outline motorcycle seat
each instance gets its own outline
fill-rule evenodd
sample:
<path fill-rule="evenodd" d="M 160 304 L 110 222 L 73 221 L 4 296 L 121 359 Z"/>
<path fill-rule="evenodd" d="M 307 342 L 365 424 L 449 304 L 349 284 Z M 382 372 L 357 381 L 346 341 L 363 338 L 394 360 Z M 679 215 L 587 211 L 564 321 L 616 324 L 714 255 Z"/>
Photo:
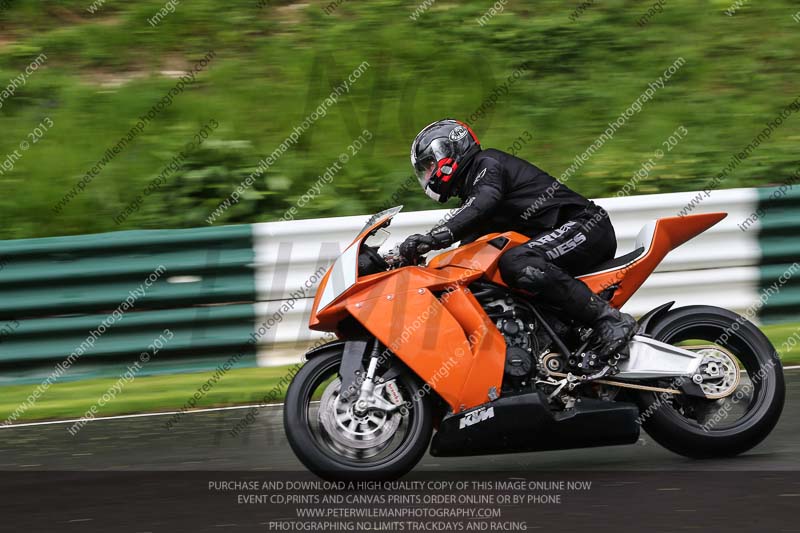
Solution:
<path fill-rule="evenodd" d="M 625 267 L 633 263 L 646 255 L 651 247 L 656 227 L 656 221 L 651 221 L 642 228 L 637 236 L 633 251 L 615 258 L 590 267 L 585 271 L 578 272 L 577 277 L 583 277 L 620 269 Z"/>

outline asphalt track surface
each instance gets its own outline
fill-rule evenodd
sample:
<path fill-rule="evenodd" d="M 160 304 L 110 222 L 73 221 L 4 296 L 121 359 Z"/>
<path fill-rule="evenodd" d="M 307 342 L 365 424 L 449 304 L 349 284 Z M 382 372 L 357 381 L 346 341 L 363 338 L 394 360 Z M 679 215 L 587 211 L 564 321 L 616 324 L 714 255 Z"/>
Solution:
<path fill-rule="evenodd" d="M 230 429 L 248 413 L 246 409 L 187 414 L 170 430 L 165 427 L 168 415 L 93 421 L 72 437 L 67 423 L 0 429 L 0 489 L 5 496 L 0 504 L 0 531 L 270 531 L 264 512 L 209 499 L 206 484 L 211 479 L 236 479 L 257 474 L 264 479 L 306 475 L 284 439 L 281 406 L 262 407 L 253 423 L 238 436 L 230 436 Z M 572 531 L 580 524 L 595 531 L 627 528 L 664 510 L 665 515 L 642 531 L 800 531 L 800 519 L 788 518 L 800 510 L 800 370 L 787 370 L 787 401 L 779 424 L 764 443 L 740 457 L 696 462 L 668 452 L 643 434 L 638 444 L 628 446 L 468 458 L 425 457 L 409 479 L 444 479 L 468 476 L 496 479 L 530 478 L 543 479 L 549 476 L 597 480 L 591 498 L 574 500 L 571 505 L 539 509 L 537 516 L 545 530 Z M 678 498 L 674 501 L 663 500 L 665 493 Z"/>
<path fill-rule="evenodd" d="M 184 415 L 170 430 L 164 426 L 169 416 L 112 419 L 90 422 L 73 437 L 67 430 L 71 424 L 57 424 L 0 429 L 0 470 L 65 470 L 70 471 L 105 470 L 300 471 L 305 470 L 290 450 L 283 429 L 281 406 L 269 406 L 259 410 L 254 422 L 237 436 L 231 436 L 230 431 L 247 413 L 248 409 L 224 410 Z M 800 471 L 800 370 L 786 370 L 787 395 L 784 410 L 778 425 L 764 442 L 748 453 L 735 458 L 699 461 L 687 459 L 667 451 L 643 433 L 638 445 L 507 455 L 486 456 L 479 458 L 439 458 L 426 456 L 418 467 L 418 471 L 506 471 L 511 472 L 553 470 L 646 470 L 675 471 L 718 470 Z"/>

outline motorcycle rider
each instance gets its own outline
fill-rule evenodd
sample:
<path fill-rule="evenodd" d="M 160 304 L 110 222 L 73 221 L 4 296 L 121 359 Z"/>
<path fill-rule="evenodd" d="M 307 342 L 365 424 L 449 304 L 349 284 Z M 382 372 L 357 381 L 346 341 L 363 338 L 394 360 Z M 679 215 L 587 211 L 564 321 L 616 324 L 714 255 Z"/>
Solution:
<path fill-rule="evenodd" d="M 426 126 L 414 139 L 411 149 L 411 161 L 420 184 L 429 197 L 443 203 L 453 196 L 461 198 L 461 205 L 448 220 L 425 234 L 410 235 L 400 246 L 399 253 L 412 263 L 428 251 L 445 248 L 457 241 L 465 244 L 489 233 L 515 231 L 530 237 L 528 242 L 505 252 L 499 262 L 500 275 L 508 285 L 528 291 L 544 302 L 560 309 L 575 320 L 593 329 L 599 358 L 604 362 L 625 347 L 635 332 L 637 324 L 633 317 L 614 308 L 574 277 L 615 256 L 616 248 L 615 232 L 607 213 L 592 202 L 567 187 L 533 164 L 499 150 L 481 148 L 479 141 L 467 124 L 451 119 L 444 119 Z"/>

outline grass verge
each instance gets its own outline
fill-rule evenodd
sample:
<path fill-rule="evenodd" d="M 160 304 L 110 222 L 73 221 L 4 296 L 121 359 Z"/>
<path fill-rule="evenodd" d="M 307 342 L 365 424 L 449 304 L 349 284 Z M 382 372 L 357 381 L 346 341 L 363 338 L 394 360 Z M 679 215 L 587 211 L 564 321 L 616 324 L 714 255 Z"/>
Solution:
<path fill-rule="evenodd" d="M 97 410 L 98 417 L 122 414 L 178 410 L 194 395 L 210 376 L 210 372 L 140 377 L 125 385 L 113 400 Z M 107 392 L 115 385 L 117 379 L 104 378 L 81 381 L 56 383 L 39 400 L 16 421 L 79 418 Z M 257 403 L 289 372 L 289 365 L 280 367 L 237 369 L 231 370 L 196 403 L 196 408 Z M 779 324 L 762 327 L 779 352 L 785 366 L 800 364 L 800 340 L 794 348 L 787 341 L 800 332 L 800 324 Z M 0 387 L 0 421 L 5 420 L 31 393 L 33 386 L 28 384 Z M 284 389 L 275 401 L 283 401 Z"/>
<path fill-rule="evenodd" d="M 96 417 L 134 413 L 177 410 L 184 406 L 207 381 L 214 372 L 206 372 L 139 377 L 124 385 L 113 400 L 101 407 L 98 403 L 104 394 L 112 389 L 117 382 L 117 378 L 102 378 L 53 384 L 37 402 L 20 416 L 16 422 L 36 420 L 81 418 L 93 405 L 98 404 Z M 195 408 L 257 403 L 277 385 L 281 379 L 289 373 L 290 366 L 264 368 L 232 369 L 197 401 Z M 0 387 L 0 424 L 30 395 L 35 385 L 26 384 Z M 283 399 L 283 389 L 278 398 Z"/>

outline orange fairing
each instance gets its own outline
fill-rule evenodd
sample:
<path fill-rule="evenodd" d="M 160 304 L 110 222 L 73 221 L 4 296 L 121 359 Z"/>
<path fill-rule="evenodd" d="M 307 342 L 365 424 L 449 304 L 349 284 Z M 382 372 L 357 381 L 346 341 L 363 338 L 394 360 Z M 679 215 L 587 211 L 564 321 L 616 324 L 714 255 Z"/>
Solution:
<path fill-rule="evenodd" d="M 319 320 L 327 320 L 327 316 L 334 314 L 339 318 L 350 315 L 363 325 L 442 397 L 454 411 L 479 405 L 490 400 L 490 394 L 499 394 L 505 358 L 505 340 L 475 299 L 464 286 L 483 275 L 481 271 L 458 268 L 433 269 L 421 267 L 408 267 L 395 271 L 365 277 L 356 284 L 364 288 L 350 294 L 342 301 L 321 312 Z M 438 299 L 431 291 L 442 292 Z"/>
<path fill-rule="evenodd" d="M 433 258 L 427 265 L 431 268 L 441 268 L 449 266 L 455 266 L 483 271 L 490 277 L 494 272 L 498 261 L 503 252 L 507 249 L 527 241 L 529 237 L 513 232 L 502 234 L 493 234 L 487 235 L 471 243 L 450 251 L 445 252 Z M 487 244 L 497 237 L 511 242 L 504 246 Z"/>
<path fill-rule="evenodd" d="M 469 373 L 461 389 L 460 406 L 474 406 L 492 399 L 493 393 L 499 394 L 504 371 L 506 346 L 505 339 L 492 321 L 487 315 L 477 300 L 467 288 L 460 288 L 445 295 L 442 299 L 444 306 L 468 334 L 467 338 L 471 350 L 463 355 L 469 358 Z"/>
<path fill-rule="evenodd" d="M 319 291 L 314 303 L 309 328 L 324 331 L 336 331 L 339 323 L 350 315 L 348 305 L 355 302 L 373 298 L 386 294 L 390 291 L 402 292 L 416 288 L 425 288 L 436 291 L 441 291 L 458 284 L 468 284 L 484 275 L 482 271 L 459 268 L 447 268 L 436 270 L 424 267 L 406 267 L 406 268 L 360 277 L 355 285 L 333 304 L 319 311 L 317 310 L 319 303 Z M 383 320 L 382 315 L 374 315 L 373 320 Z M 330 274 L 330 270 L 322 280 L 320 287 Z M 368 330 L 372 326 L 364 324 Z"/>

